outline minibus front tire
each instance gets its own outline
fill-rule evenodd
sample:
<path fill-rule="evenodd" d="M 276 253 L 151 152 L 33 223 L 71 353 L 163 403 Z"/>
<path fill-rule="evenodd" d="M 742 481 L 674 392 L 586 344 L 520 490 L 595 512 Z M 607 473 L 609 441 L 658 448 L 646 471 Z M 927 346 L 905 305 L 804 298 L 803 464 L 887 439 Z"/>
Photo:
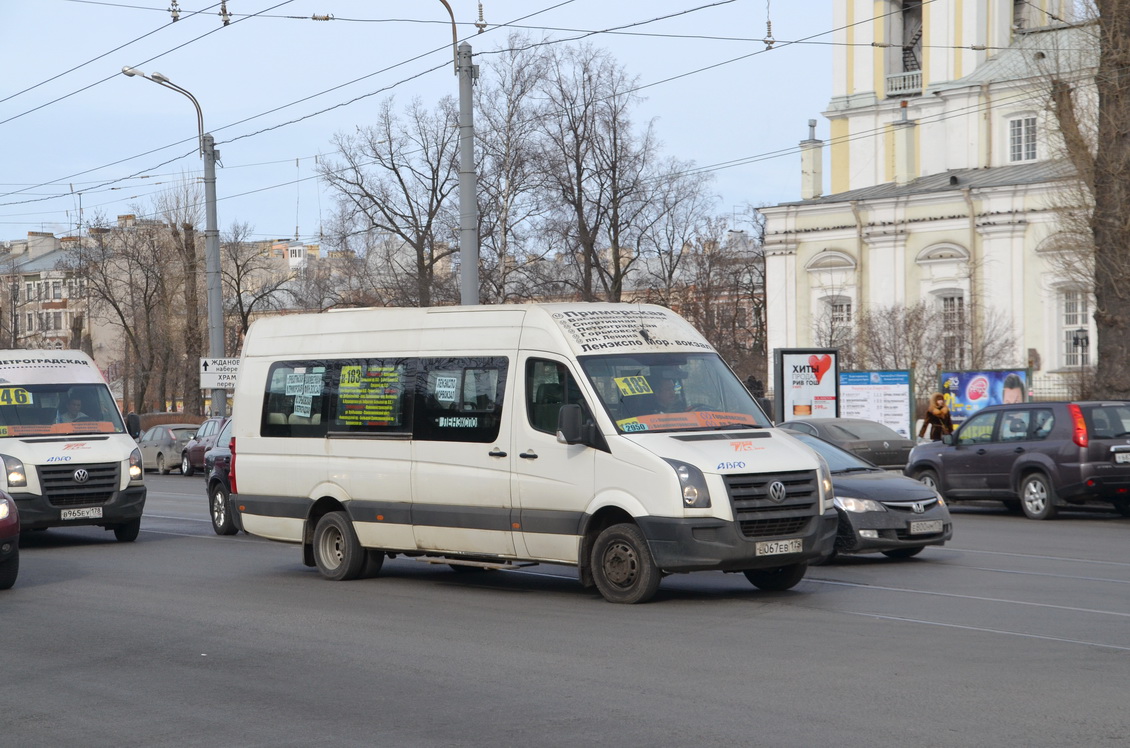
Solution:
<path fill-rule="evenodd" d="M 134 519 L 114 526 L 113 530 L 116 540 L 120 542 L 133 542 L 138 537 L 140 528 L 141 518 L 139 517 Z"/>
<path fill-rule="evenodd" d="M 315 563 L 319 571 L 327 578 L 334 581 L 345 581 L 358 578 L 366 567 L 367 554 L 358 541 L 347 514 L 343 511 L 327 512 L 320 518 L 315 528 L 312 547 Z"/>
<path fill-rule="evenodd" d="M 647 542 L 639 528 L 635 524 L 621 523 L 605 528 L 594 541 L 591 559 L 591 570 L 594 582 L 602 596 L 609 602 L 630 604 L 646 602 L 654 596 L 662 577 L 652 558 Z"/>
<path fill-rule="evenodd" d="M 808 564 L 803 562 L 784 566 L 746 570 L 743 573 L 752 584 L 759 589 L 766 591 L 784 591 L 792 588 L 802 580 L 807 570 Z"/>

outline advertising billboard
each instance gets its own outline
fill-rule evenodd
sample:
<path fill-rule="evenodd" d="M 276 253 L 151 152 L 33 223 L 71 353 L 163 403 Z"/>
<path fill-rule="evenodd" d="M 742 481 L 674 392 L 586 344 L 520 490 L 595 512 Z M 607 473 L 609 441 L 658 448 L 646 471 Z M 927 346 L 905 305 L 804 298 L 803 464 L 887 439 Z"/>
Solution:
<path fill-rule="evenodd" d="M 1028 383 L 1029 377 L 1026 369 L 942 372 L 940 376 L 940 391 L 945 397 L 955 426 L 985 406 L 1006 403 L 1022 402 L 1027 400 Z"/>
<path fill-rule="evenodd" d="M 861 418 L 882 423 L 906 438 L 914 438 L 911 434 L 915 415 L 913 405 L 912 373 L 908 370 L 841 372 L 840 377 L 840 417 Z"/>
<path fill-rule="evenodd" d="M 835 417 L 839 416 L 838 391 L 839 380 L 838 363 L 838 349 L 774 349 L 774 375 L 775 413 L 777 422 L 797 417 Z"/>

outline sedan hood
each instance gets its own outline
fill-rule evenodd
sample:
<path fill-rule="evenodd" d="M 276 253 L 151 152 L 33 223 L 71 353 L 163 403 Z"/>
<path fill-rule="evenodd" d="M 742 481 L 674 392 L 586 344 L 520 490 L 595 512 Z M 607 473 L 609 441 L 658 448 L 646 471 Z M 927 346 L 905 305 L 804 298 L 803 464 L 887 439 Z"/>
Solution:
<path fill-rule="evenodd" d="M 833 473 L 832 478 L 834 492 L 839 495 L 877 500 L 881 502 L 899 501 L 931 500 L 937 497 L 935 493 L 917 480 L 885 471 L 851 473 Z"/>

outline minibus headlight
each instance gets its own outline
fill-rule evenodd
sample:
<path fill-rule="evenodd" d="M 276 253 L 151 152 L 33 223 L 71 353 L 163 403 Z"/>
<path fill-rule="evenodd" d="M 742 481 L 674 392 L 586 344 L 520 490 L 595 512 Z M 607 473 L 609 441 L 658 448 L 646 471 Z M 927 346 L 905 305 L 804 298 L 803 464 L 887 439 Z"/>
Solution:
<path fill-rule="evenodd" d="M 17 458 L 6 455 L 0 455 L 3 460 L 6 478 L 8 487 L 27 487 L 27 482 L 25 470 L 22 461 Z"/>
<path fill-rule="evenodd" d="M 131 481 L 140 481 L 143 477 L 143 465 L 142 456 L 138 448 L 131 453 L 129 460 L 129 477 Z"/>
<path fill-rule="evenodd" d="M 685 508 L 706 508 L 711 506 L 709 493 L 703 473 L 697 467 L 681 461 L 670 459 L 665 459 L 675 471 L 679 479 L 682 500 Z"/>

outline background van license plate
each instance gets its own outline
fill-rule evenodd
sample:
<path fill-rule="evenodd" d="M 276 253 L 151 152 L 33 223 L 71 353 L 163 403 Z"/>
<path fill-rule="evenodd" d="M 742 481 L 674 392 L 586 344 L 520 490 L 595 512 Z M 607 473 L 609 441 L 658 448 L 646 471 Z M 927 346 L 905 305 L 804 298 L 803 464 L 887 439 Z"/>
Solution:
<path fill-rule="evenodd" d="M 943 528 L 943 520 L 931 520 L 929 521 L 911 522 L 909 529 L 910 534 L 925 534 L 942 532 Z"/>
<path fill-rule="evenodd" d="M 1115 463 L 1130 463 L 1130 452 L 1115 452 Z"/>
<path fill-rule="evenodd" d="M 61 509 L 61 520 L 100 518 L 103 516 L 102 507 L 87 507 L 83 508 Z"/>
<path fill-rule="evenodd" d="M 789 540 L 765 541 L 756 543 L 755 548 L 755 556 L 761 556 L 774 555 L 790 553 L 798 553 L 803 551 L 803 539 L 787 539 Z"/>

